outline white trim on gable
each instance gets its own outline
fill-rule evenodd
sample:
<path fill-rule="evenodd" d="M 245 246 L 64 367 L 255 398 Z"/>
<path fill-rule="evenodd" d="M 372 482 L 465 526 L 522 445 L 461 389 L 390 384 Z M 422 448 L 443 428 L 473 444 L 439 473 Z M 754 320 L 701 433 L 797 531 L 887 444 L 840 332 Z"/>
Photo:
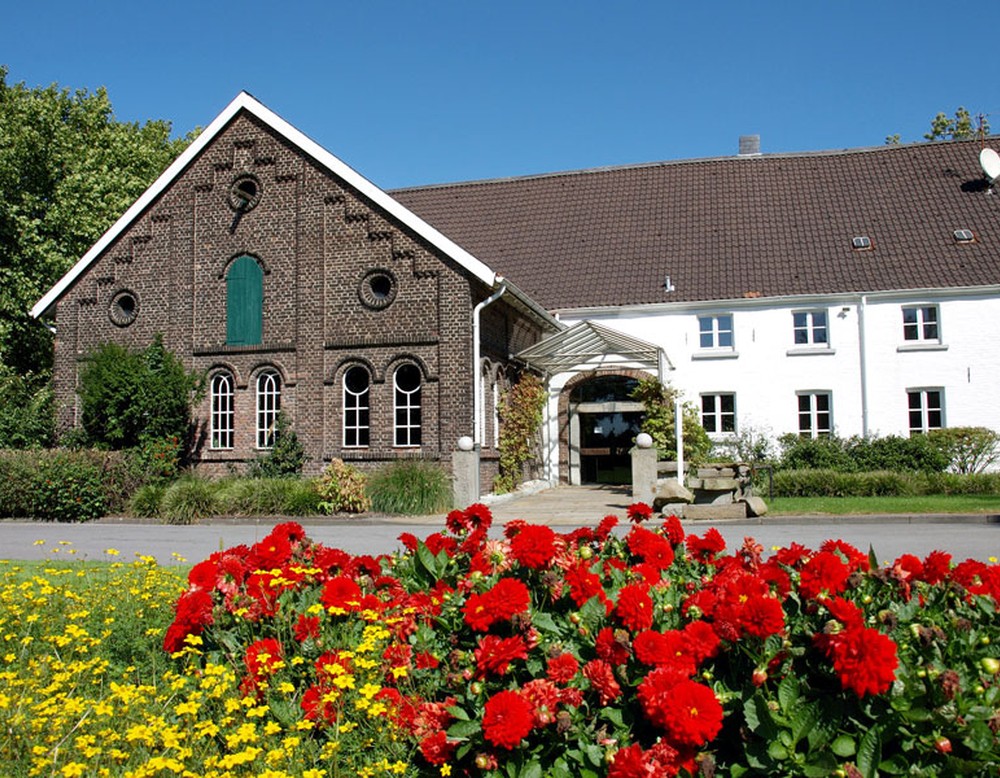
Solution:
<path fill-rule="evenodd" d="M 115 223 L 45 295 L 31 309 L 31 316 L 37 318 L 45 314 L 102 253 L 181 173 L 228 124 L 243 109 L 254 116 L 395 218 L 454 260 L 476 278 L 491 288 L 497 284 L 497 274 L 492 269 L 448 238 L 353 169 L 270 110 L 244 90 L 233 100 Z"/>

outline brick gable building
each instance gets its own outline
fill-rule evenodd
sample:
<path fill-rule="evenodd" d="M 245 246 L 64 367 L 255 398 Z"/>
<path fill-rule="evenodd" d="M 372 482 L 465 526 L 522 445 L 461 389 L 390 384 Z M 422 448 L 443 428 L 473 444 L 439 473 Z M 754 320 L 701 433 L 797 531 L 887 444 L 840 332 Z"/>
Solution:
<path fill-rule="evenodd" d="M 473 321 L 476 305 L 503 288 L 503 295 L 481 311 L 479 358 L 488 368 L 485 402 L 518 371 L 509 356 L 559 328 L 554 320 L 513 287 L 244 93 L 228 107 L 37 307 L 36 313 L 54 313 L 57 331 L 53 380 L 61 428 L 77 423 L 76 379 L 81 358 L 102 342 L 115 341 L 138 350 L 162 333 L 165 346 L 208 377 L 208 392 L 198 409 L 197 459 L 204 470 L 222 473 L 255 457 L 271 446 L 278 412 L 286 413 L 306 451 L 310 472 L 335 456 L 367 466 L 410 455 L 448 461 L 459 437 L 473 433 L 474 368 Z M 484 452 L 484 484 L 494 475 L 496 454 L 488 443 Z M 485 415 L 484 440 L 494 441 L 490 417 Z"/>

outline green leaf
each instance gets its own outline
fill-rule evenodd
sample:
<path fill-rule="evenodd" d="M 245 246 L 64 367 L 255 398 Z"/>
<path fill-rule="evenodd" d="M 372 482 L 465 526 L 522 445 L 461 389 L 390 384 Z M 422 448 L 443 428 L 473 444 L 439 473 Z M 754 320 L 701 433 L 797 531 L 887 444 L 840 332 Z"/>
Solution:
<path fill-rule="evenodd" d="M 871 727 L 864 735 L 859 745 L 857 757 L 857 767 L 865 778 L 876 778 L 879 764 L 882 758 L 882 744 L 881 733 L 877 727 Z"/>
<path fill-rule="evenodd" d="M 791 730 L 794 743 L 798 743 L 803 738 L 809 735 L 820 718 L 819 703 L 797 705 L 791 714 Z"/>
<path fill-rule="evenodd" d="M 825 778 L 834 774 L 838 767 L 837 761 L 830 752 L 818 752 L 810 755 L 809 760 L 803 768 L 803 775 L 809 778 Z"/>
<path fill-rule="evenodd" d="M 779 761 L 785 761 L 789 756 L 789 751 L 782 743 L 776 740 L 770 743 L 767 750 L 768 755 L 773 759 Z"/>
<path fill-rule="evenodd" d="M 423 542 L 419 542 L 417 548 L 416 555 L 418 560 L 425 571 L 430 574 L 432 581 L 437 582 L 440 577 L 438 573 L 437 558 Z"/>
<path fill-rule="evenodd" d="M 601 747 L 594 744 L 585 744 L 584 749 L 585 753 L 590 763 L 597 767 L 602 767 L 604 760 L 604 751 Z"/>
<path fill-rule="evenodd" d="M 846 734 L 838 737 L 834 740 L 830 747 L 833 753 L 840 757 L 846 758 L 855 755 L 857 747 L 854 738 Z"/>
<path fill-rule="evenodd" d="M 777 734 L 777 730 L 766 701 L 761 695 L 755 695 L 744 702 L 744 718 L 749 729 L 758 736 L 766 740 L 773 740 Z"/>
<path fill-rule="evenodd" d="M 532 624 L 541 632 L 553 633 L 557 634 L 562 631 L 550 614 L 539 610 L 535 610 L 532 615 Z"/>
<path fill-rule="evenodd" d="M 456 719 L 462 721 L 469 721 L 471 719 L 467 712 L 460 706 L 453 706 L 446 708 L 446 711 Z"/>
<path fill-rule="evenodd" d="M 542 778 L 543 773 L 541 764 L 537 760 L 529 763 L 523 766 L 519 774 L 519 778 Z"/>
<path fill-rule="evenodd" d="M 792 707 L 800 697 L 800 686 L 798 681 L 793 675 L 788 675 L 780 683 L 778 689 L 778 699 L 782 710 L 786 715 L 790 713 Z"/>
<path fill-rule="evenodd" d="M 451 725 L 447 731 L 447 735 L 452 738 L 467 738 L 479 732 L 481 728 L 478 721 L 471 720 L 469 721 L 459 721 Z"/>

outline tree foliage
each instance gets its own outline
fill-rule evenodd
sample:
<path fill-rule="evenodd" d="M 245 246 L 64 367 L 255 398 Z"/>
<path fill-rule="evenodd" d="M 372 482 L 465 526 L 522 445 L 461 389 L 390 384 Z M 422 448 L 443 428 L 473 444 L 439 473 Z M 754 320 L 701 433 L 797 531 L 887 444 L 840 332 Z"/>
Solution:
<path fill-rule="evenodd" d="M 0 449 L 23 449 L 49 446 L 54 436 L 54 424 L 52 391 L 46 376 L 34 374 L 19 375 L 10 368 L 0 363 Z"/>
<path fill-rule="evenodd" d="M 545 387 L 537 375 L 525 372 L 510 389 L 502 394 L 499 410 L 499 473 L 494 482 L 494 492 L 502 493 L 514 490 L 522 480 L 524 467 L 536 454 L 538 436 L 542 421 L 546 397 Z"/>
<path fill-rule="evenodd" d="M 52 337 L 43 326 L 29 318 L 28 311 L 63 273 L 99 238 L 192 139 L 171 139 L 169 122 L 157 120 L 141 124 L 116 121 L 107 93 L 102 87 L 91 93 L 52 86 L 29 88 L 23 83 L 7 84 L 7 67 L 0 66 L 0 287 L 0 361 L 21 373 L 49 368 Z"/>
<path fill-rule="evenodd" d="M 669 461 L 676 458 L 676 437 L 675 404 L 680 395 L 679 390 L 654 378 L 642 378 L 632 393 L 632 399 L 644 403 L 646 416 L 642 424 L 642 431 L 650 434 L 661 458 Z M 685 402 L 682 407 L 683 452 L 686 462 L 705 462 L 712 449 L 712 442 L 702 426 L 697 408 Z"/>
<path fill-rule="evenodd" d="M 169 439 L 188 440 L 191 423 L 193 404 L 203 389 L 202 376 L 187 372 L 178 358 L 164 347 L 159 335 L 152 344 L 141 351 L 132 351 L 120 345 L 111 343 L 103 344 L 86 356 L 80 376 L 81 419 L 86 443 L 110 449 L 132 448 L 157 440 Z"/>
<path fill-rule="evenodd" d="M 931 128 L 929 132 L 924 134 L 923 138 L 928 141 L 947 140 L 966 140 L 988 136 L 990 132 L 989 122 L 986 116 L 982 114 L 973 117 L 965 107 L 959 106 L 953 118 L 942 112 L 938 113 L 931 121 Z M 886 145 L 897 145 L 902 141 L 898 133 L 886 137 L 885 141 Z"/>

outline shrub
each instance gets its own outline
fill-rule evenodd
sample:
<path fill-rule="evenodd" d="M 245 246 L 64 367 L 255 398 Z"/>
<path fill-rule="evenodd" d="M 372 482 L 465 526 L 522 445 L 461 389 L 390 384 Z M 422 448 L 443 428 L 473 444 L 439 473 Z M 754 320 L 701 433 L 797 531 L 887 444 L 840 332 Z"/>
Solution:
<path fill-rule="evenodd" d="M 54 438 L 53 396 L 47 375 L 34 375 L 20 376 L 4 365 L 0 363 L 0 448 L 21 449 L 50 446 Z"/>
<path fill-rule="evenodd" d="M 812 438 L 806 438 L 790 433 L 780 437 L 779 442 L 782 451 L 779 465 L 780 469 L 787 470 L 821 469 L 842 472 L 849 472 L 855 469 L 853 460 L 846 448 L 843 440 L 835 436 Z"/>
<path fill-rule="evenodd" d="M 129 512 L 134 516 L 144 518 L 154 518 L 160 516 L 160 507 L 163 496 L 167 488 L 166 484 L 156 483 L 150 483 L 139 487 L 130 498 L 128 505 Z"/>
<path fill-rule="evenodd" d="M 247 473 L 250 478 L 297 478 L 301 473 L 304 462 L 304 449 L 284 412 L 280 412 L 277 418 L 273 446 L 268 453 L 250 463 Z"/>
<path fill-rule="evenodd" d="M 135 448 L 148 440 L 174 438 L 186 441 L 191 423 L 191 406 L 203 388 L 203 377 L 186 371 L 179 359 L 164 347 L 161 336 L 157 336 L 153 343 L 142 351 L 136 352 L 108 342 L 86 355 L 80 377 L 81 422 L 89 444 L 115 449 Z"/>
<path fill-rule="evenodd" d="M 677 389 L 654 378 L 641 378 L 632 393 L 632 398 L 645 405 L 645 418 L 642 424 L 642 431 L 650 434 L 661 458 L 670 462 L 676 458 L 676 440 L 675 403 L 679 393 Z M 685 461 L 689 463 L 705 462 L 714 446 L 701 424 L 698 409 L 686 402 L 682 409 L 683 445 Z"/>
<path fill-rule="evenodd" d="M 0 452 L 0 518 L 31 518 L 33 507 L 33 492 L 38 470 L 38 455 L 19 452 Z"/>
<path fill-rule="evenodd" d="M 104 491 L 101 475 L 101 468 L 88 457 L 69 452 L 62 452 L 56 455 L 41 458 L 33 487 L 32 517 L 41 520 L 68 522 L 85 521 L 101 517 L 105 510 Z"/>
<path fill-rule="evenodd" d="M 909 437 L 892 436 L 868 438 L 852 438 L 846 444 L 848 452 L 854 461 L 854 471 L 871 471 L 884 470 L 914 472 L 941 472 L 948 467 L 949 459 L 942 451 L 927 435 L 914 435 Z"/>
<path fill-rule="evenodd" d="M 780 470 L 773 473 L 773 496 L 778 497 L 857 497 L 880 496 L 915 496 L 937 494 L 961 494 L 965 495 L 978 494 L 1000 495 L 1000 473 L 969 474 L 878 471 L 855 473 L 846 473 L 830 470 L 809 469 L 805 470 Z"/>
<path fill-rule="evenodd" d="M 371 501 L 366 492 L 366 477 L 362 472 L 338 459 L 333 459 L 315 483 L 315 488 L 320 500 L 318 505 L 321 511 L 328 514 L 341 512 L 360 513 L 371 508 Z"/>
<path fill-rule="evenodd" d="M 217 506 L 213 484 L 205 479 L 190 476 L 179 479 L 165 489 L 160 502 L 160 514 L 168 524 L 178 524 L 183 525 L 195 523 L 198 519 L 217 514 Z"/>
<path fill-rule="evenodd" d="M 381 468 L 370 477 L 368 487 L 372 509 L 378 512 L 411 515 L 422 515 L 445 512 L 451 509 L 453 498 L 451 478 L 440 466 L 433 462 L 418 460 L 403 460 Z"/>
<path fill-rule="evenodd" d="M 995 431 L 982 427 L 957 427 L 930 431 L 926 437 L 930 444 L 937 448 L 948 461 L 950 468 L 955 472 L 965 474 L 982 472 L 996 463 L 1000 454 L 1000 435 Z"/>
<path fill-rule="evenodd" d="M 311 482 L 288 478 L 255 478 L 251 479 L 228 479 L 218 482 L 215 486 L 215 492 L 218 509 L 221 513 L 233 515 L 256 516 L 292 515 L 301 516 L 321 513 L 319 505 L 320 500 Z"/>
<path fill-rule="evenodd" d="M 524 373 L 510 389 L 502 394 L 498 410 L 499 422 L 499 473 L 494 482 L 493 488 L 498 494 L 514 490 L 523 479 L 524 467 L 535 455 L 535 446 L 541 422 L 546 396 L 544 385 L 538 377 L 531 373 Z"/>

